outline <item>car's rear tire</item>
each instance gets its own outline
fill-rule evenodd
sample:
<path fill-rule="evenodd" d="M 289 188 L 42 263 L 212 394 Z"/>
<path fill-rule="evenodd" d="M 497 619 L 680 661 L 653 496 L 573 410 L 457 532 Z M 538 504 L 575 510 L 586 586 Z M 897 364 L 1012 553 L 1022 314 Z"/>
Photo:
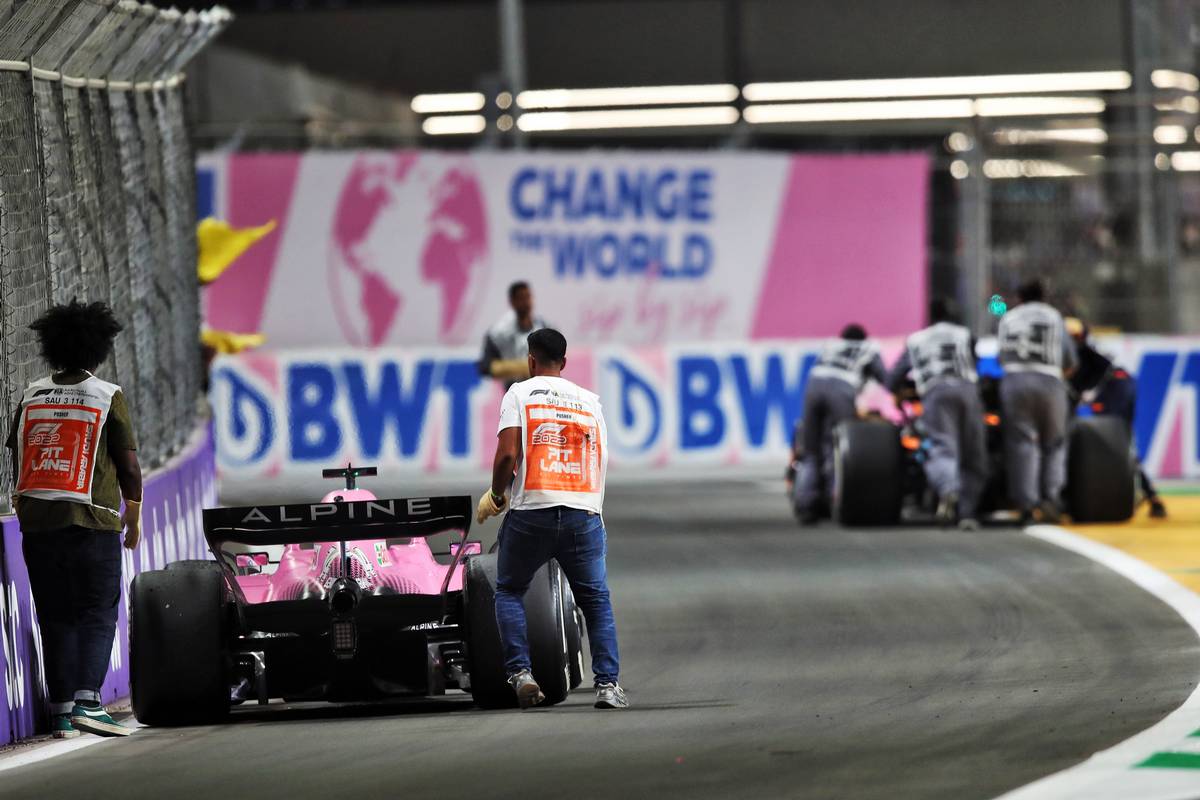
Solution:
<path fill-rule="evenodd" d="M 582 614 L 576 603 L 568 582 L 560 568 L 560 584 L 563 600 L 563 616 L 566 635 L 567 656 L 570 673 L 570 689 L 575 689 L 582 683 L 584 672 L 583 647 L 583 635 L 585 624 Z"/>
<path fill-rule="evenodd" d="M 516 706 L 516 695 L 506 681 L 507 674 L 495 616 L 495 592 L 497 569 L 497 555 L 472 556 L 465 564 L 464 597 L 471 692 L 476 704 L 486 708 L 510 708 Z M 556 561 L 551 561 L 536 572 L 524 599 L 532 672 L 546 698 L 546 705 L 558 703 L 565 699 L 570 689 L 570 672 L 563 613 L 563 596 L 560 590 L 560 569 Z"/>
<path fill-rule="evenodd" d="M 1133 459 L 1129 431 L 1123 420 L 1110 416 L 1079 417 L 1072 422 L 1068 448 L 1068 479 L 1065 493 L 1067 509 L 1072 521 L 1080 523 L 1121 522 L 1133 516 L 1135 503 L 1136 467 Z"/>
<path fill-rule="evenodd" d="M 148 571 L 135 576 L 131 586 L 130 619 L 131 698 L 134 714 L 143 724 L 163 726 L 212 723 L 228 714 L 230 699 L 228 639 L 230 602 L 223 576 L 219 570 L 179 567 L 175 569 Z"/>
<path fill-rule="evenodd" d="M 833 516 L 840 524 L 849 526 L 894 525 L 900 521 L 904 493 L 903 478 L 903 452 L 898 429 L 890 423 L 882 420 L 856 420 L 841 423 L 834 432 L 834 452 L 835 472 L 833 492 Z"/>

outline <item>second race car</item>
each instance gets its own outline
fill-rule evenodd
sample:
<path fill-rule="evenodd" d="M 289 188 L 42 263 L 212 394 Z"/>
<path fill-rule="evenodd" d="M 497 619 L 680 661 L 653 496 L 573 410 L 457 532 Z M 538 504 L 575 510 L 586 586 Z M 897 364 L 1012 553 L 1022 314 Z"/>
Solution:
<path fill-rule="evenodd" d="M 852 420 L 839 426 L 834 435 L 834 481 L 832 497 L 832 517 L 844 525 L 895 525 L 908 516 L 921 517 L 937 504 L 928 486 L 922 465 L 928 445 L 923 432 L 919 403 L 902 404 L 902 421 L 898 424 L 878 416 Z M 1134 513 L 1136 468 L 1127 426 L 1115 417 L 1075 417 L 1070 424 L 1068 446 L 1067 483 L 1062 499 L 1062 508 L 1075 523 L 1127 521 Z M 989 475 L 979 508 L 980 515 L 1010 511 L 1004 456 L 1004 422 L 999 413 L 998 381 L 983 377 L 980 388 L 984 399 Z"/>

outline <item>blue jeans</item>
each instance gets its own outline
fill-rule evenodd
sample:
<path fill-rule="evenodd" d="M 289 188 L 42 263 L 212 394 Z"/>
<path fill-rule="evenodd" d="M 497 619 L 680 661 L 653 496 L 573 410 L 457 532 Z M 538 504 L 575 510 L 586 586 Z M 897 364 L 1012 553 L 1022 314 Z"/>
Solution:
<path fill-rule="evenodd" d="M 559 506 L 546 509 L 509 511 L 499 531 L 498 577 L 495 598 L 496 614 L 508 675 L 531 668 L 523 598 L 536 571 L 553 557 L 557 560 L 570 585 L 577 604 L 585 617 L 596 685 L 618 682 L 619 662 L 615 624 L 606 577 L 606 533 L 601 516 L 577 509 Z"/>
<path fill-rule="evenodd" d="M 115 532 L 73 527 L 61 530 L 27 533 L 22 536 L 23 551 L 41 632 L 48 691 L 53 713 L 67 713 L 75 700 L 100 702 L 100 690 L 107 673 L 115 634 L 121 590 L 121 536 Z"/>

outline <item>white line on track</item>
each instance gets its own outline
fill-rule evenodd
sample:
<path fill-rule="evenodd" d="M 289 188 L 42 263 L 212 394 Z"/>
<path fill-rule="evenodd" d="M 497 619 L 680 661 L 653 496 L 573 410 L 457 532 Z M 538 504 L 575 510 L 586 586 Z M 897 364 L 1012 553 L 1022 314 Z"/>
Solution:
<path fill-rule="evenodd" d="M 106 741 L 106 738 L 92 735 L 81 735 L 78 739 L 50 740 L 33 745 L 22 746 L 9 753 L 0 752 L 0 772 L 27 766 L 70 753 Z"/>
<path fill-rule="evenodd" d="M 1133 768 L 1155 752 L 1183 749 L 1189 734 L 1200 729 L 1200 685 L 1182 705 L 1155 725 L 1109 749 L 1097 753 L 1082 763 L 1003 795 L 1002 800 L 1192 800 L 1200 796 L 1200 774 L 1194 769 Z M 1034 526 L 1025 530 L 1029 535 L 1086 557 L 1123 576 L 1171 607 L 1200 635 L 1200 597 L 1157 569 L 1117 549 L 1053 526 Z"/>

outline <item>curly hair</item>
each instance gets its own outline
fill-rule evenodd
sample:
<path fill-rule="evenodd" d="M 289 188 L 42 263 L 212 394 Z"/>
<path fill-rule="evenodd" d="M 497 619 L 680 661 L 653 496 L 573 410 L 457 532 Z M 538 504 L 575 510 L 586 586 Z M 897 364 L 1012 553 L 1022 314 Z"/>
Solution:
<path fill-rule="evenodd" d="M 73 370 L 94 371 L 109 357 L 115 337 L 123 328 L 108 305 L 102 302 L 86 303 L 73 300 L 68 304 L 52 306 L 28 327 L 38 334 L 43 359 L 56 371 Z"/>

